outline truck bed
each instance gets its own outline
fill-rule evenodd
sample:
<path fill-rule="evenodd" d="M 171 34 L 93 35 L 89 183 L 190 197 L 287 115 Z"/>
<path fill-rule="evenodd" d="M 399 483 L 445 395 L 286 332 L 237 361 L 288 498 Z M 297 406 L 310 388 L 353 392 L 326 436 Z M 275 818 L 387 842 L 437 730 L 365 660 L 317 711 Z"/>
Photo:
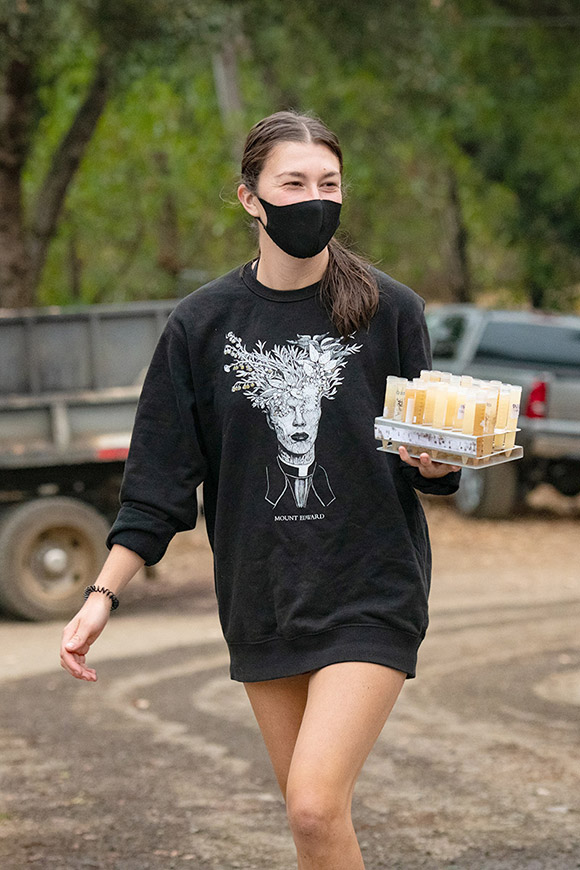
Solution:
<path fill-rule="evenodd" d="M 0 310 L 0 468 L 24 468 L 122 460 L 126 458 L 142 381 L 160 334 L 177 300 L 66 308 Z"/>

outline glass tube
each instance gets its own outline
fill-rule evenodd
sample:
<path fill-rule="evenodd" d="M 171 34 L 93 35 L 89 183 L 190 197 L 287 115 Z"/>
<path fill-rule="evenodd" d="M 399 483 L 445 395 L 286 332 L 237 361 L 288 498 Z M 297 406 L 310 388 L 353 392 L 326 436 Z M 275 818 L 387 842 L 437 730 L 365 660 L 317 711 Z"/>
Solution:
<path fill-rule="evenodd" d="M 505 445 L 507 456 L 510 456 L 515 443 L 515 438 L 520 407 L 522 387 L 514 385 L 511 390 L 505 440 Z"/>
<path fill-rule="evenodd" d="M 475 417 L 476 407 L 476 399 L 477 391 L 472 386 L 467 388 L 465 403 L 465 410 L 461 430 L 463 434 L 470 435 L 474 434 Z"/>
<path fill-rule="evenodd" d="M 486 398 L 485 411 L 483 423 L 483 431 L 484 437 L 482 442 L 483 454 L 487 456 L 493 452 L 494 436 L 498 407 L 498 403 L 499 391 L 496 386 L 486 392 Z"/>
<path fill-rule="evenodd" d="M 399 421 L 403 420 L 403 410 L 405 393 L 407 388 L 408 382 L 406 378 L 398 378 L 397 380 L 393 418 L 395 421 Z"/>
<path fill-rule="evenodd" d="M 443 429 L 445 425 L 449 391 L 449 384 L 442 382 L 437 385 L 433 416 L 433 428 Z"/>
<path fill-rule="evenodd" d="M 505 431 L 507 424 L 510 400 L 511 388 L 511 384 L 502 384 L 499 392 L 497 413 L 493 445 L 494 451 L 500 451 L 504 449 L 505 435 Z"/>
<path fill-rule="evenodd" d="M 459 387 L 457 390 L 457 397 L 454 417 L 451 429 L 458 431 L 462 431 L 466 405 L 467 391 L 467 387 Z"/>
<path fill-rule="evenodd" d="M 423 424 L 426 401 L 427 389 L 427 383 L 423 381 L 419 378 L 414 379 L 415 387 L 415 400 L 412 423 L 416 425 L 421 425 Z"/>
<path fill-rule="evenodd" d="M 414 382 L 408 382 L 405 390 L 402 419 L 406 423 L 413 423 L 414 409 L 416 397 L 416 387 Z"/>
<path fill-rule="evenodd" d="M 392 419 L 394 413 L 396 398 L 396 394 L 399 378 L 396 376 L 391 375 L 387 377 L 383 416 L 387 418 Z"/>
<path fill-rule="evenodd" d="M 427 386 L 425 405 L 423 420 L 423 425 L 428 426 L 433 425 L 433 417 L 438 385 L 439 387 L 439 382 L 430 381 Z"/>
<path fill-rule="evenodd" d="M 453 428 L 453 425 L 457 408 L 458 396 L 458 385 L 452 381 L 448 386 L 447 397 L 445 421 L 444 422 L 444 428 L 449 429 Z"/>

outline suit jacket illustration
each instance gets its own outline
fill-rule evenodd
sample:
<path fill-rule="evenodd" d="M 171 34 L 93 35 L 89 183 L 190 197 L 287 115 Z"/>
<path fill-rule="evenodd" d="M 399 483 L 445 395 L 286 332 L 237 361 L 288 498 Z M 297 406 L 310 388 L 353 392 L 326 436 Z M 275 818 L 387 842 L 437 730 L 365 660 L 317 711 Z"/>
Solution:
<path fill-rule="evenodd" d="M 267 488 L 265 498 L 269 503 L 276 507 L 294 508 L 299 507 L 307 507 L 309 502 L 318 506 L 327 506 L 336 499 L 331 487 L 325 469 L 315 461 L 307 468 L 305 474 L 300 474 L 300 468 L 282 462 L 278 456 L 275 464 L 266 466 L 266 474 Z"/>

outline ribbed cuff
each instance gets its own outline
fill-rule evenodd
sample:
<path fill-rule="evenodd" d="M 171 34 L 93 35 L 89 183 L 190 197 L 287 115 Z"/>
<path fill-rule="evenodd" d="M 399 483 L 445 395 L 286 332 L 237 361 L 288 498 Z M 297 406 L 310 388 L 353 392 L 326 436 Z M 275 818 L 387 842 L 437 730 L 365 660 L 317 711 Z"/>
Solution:
<path fill-rule="evenodd" d="M 106 539 L 106 546 L 110 550 L 114 544 L 120 544 L 135 552 L 143 558 L 147 567 L 160 561 L 176 532 L 175 528 L 168 522 L 136 508 L 123 505 Z"/>
<path fill-rule="evenodd" d="M 458 490 L 461 476 L 461 470 L 454 472 L 450 472 L 442 478 L 427 478 L 422 475 L 418 468 L 409 465 L 401 460 L 401 471 L 414 488 L 425 494 L 442 495 L 452 495 Z"/>

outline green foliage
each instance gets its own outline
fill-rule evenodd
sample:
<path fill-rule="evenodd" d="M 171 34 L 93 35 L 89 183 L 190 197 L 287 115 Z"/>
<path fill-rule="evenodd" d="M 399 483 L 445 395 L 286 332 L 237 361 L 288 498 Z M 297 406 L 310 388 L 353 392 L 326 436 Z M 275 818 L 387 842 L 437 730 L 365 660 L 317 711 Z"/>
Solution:
<path fill-rule="evenodd" d="M 541 0 L 531 16 L 524 0 L 409 0 L 403 4 L 339 0 L 324 7 L 315 0 L 298 3 L 269 0 L 218 3 L 207 0 L 25 0 L 0 0 L 0 51 L 33 53 L 37 79 L 33 148 L 25 176 L 25 202 L 30 210 L 53 153 L 82 101 L 99 56 L 110 56 L 114 88 L 111 98 L 69 193 L 57 236 L 52 245 L 39 294 L 41 304 L 115 300 L 176 295 L 175 275 L 160 258 L 160 224 L 165 204 L 171 202 L 176 209 L 179 265 L 217 276 L 253 254 L 254 241 L 235 195 L 238 168 L 232 156 L 240 133 L 265 114 L 286 107 L 317 112 L 338 134 L 344 148 L 346 195 L 343 226 L 354 247 L 428 297 L 449 298 L 449 171 L 458 179 L 474 291 L 504 288 L 503 301 L 533 299 L 541 305 L 565 309 L 575 305 L 580 268 L 580 49 L 573 0 Z M 243 102 L 242 116 L 226 124 L 216 97 L 213 63 L 225 40 L 233 42 L 238 58 L 237 83 Z"/>
<path fill-rule="evenodd" d="M 446 105 L 452 137 L 490 185 L 501 185 L 513 194 L 513 206 L 499 222 L 505 237 L 520 253 L 521 275 L 535 304 L 563 308 L 573 301 L 578 274 L 580 253 L 580 149 L 578 137 L 580 70 L 579 18 L 574 28 L 570 19 L 560 17 L 570 11 L 567 3 L 534 4 L 534 16 L 528 16 L 522 3 L 463 3 L 447 3 L 447 10 L 458 16 L 455 36 L 457 80 L 449 83 Z"/>
<path fill-rule="evenodd" d="M 155 69 L 138 79 L 108 107 L 67 201 L 67 214 L 51 253 L 42 288 L 42 303 L 60 303 L 67 292 L 60 279 L 67 260 L 71 233 L 77 237 L 78 254 L 83 264 L 83 284 L 85 301 L 121 301 L 133 298 L 158 298 L 175 295 L 174 279 L 156 265 L 158 253 L 158 223 L 164 197 L 169 192 L 176 197 L 184 267 L 194 267 L 213 275 L 221 272 L 230 255 L 246 256 L 249 243 L 238 215 L 219 198 L 227 189 L 237 168 L 232 166 L 215 103 L 212 77 L 206 65 L 188 66 L 188 75 L 168 79 Z M 161 175 L 155 158 L 158 153 L 167 155 L 167 175 Z M 57 299 L 53 291 L 60 287 Z"/>

